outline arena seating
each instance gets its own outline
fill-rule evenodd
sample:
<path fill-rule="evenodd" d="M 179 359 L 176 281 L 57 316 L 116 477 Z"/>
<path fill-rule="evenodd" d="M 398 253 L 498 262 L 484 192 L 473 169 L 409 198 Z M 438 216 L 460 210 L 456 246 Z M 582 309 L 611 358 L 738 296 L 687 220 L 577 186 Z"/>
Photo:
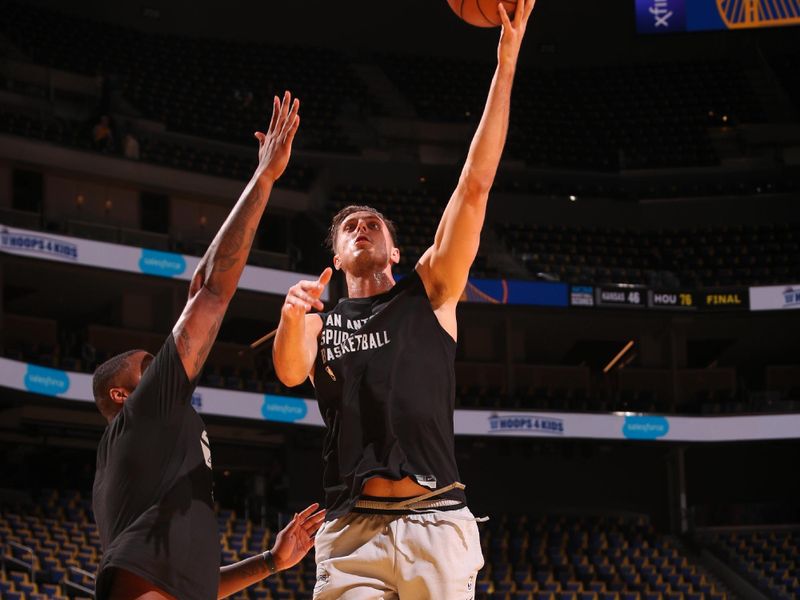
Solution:
<path fill-rule="evenodd" d="M 658 534 L 644 517 L 534 517 L 500 515 L 481 527 L 481 542 L 486 561 L 476 583 L 478 600 L 725 600 L 726 596 L 711 576 L 689 558 L 673 541 Z M 68 581 L 92 588 L 92 582 L 72 567 L 94 574 L 101 555 L 96 527 L 93 523 L 88 495 L 50 490 L 42 494 L 40 500 L 23 511 L 4 510 L 0 516 L 0 542 L 3 546 L 4 569 L 0 573 L 1 597 L 22 600 L 61 599 L 75 594 Z M 229 564 L 256 554 L 272 544 L 273 531 L 242 518 L 232 511 L 221 509 L 218 514 L 223 564 Z M 310 598 L 315 581 L 313 553 L 296 567 L 269 578 L 234 597 L 238 600 L 302 600 Z"/>
<path fill-rule="evenodd" d="M 673 541 L 658 534 L 644 517 L 551 517 L 505 516 L 492 519 L 482 528 L 482 543 L 486 564 L 477 581 L 477 599 L 485 600 L 722 600 L 727 597 L 709 574 L 687 557 Z"/>
<path fill-rule="evenodd" d="M 637 283 L 654 285 L 653 276 L 665 272 L 674 275 L 671 282 L 661 283 L 662 287 L 707 287 L 731 285 L 778 284 L 800 280 L 800 224 L 784 223 L 769 225 L 730 226 L 695 228 L 683 230 L 636 231 L 632 230 L 588 227 L 542 226 L 506 223 L 497 228 L 512 251 L 523 260 L 532 274 L 545 273 L 571 283 Z"/>
<path fill-rule="evenodd" d="M 244 144 L 251 143 L 253 131 L 269 122 L 272 94 L 288 89 L 303 100 L 303 134 L 297 145 L 310 149 L 346 153 L 355 151 L 337 124 L 336 117 L 345 109 L 359 111 L 362 107 L 346 107 L 345 103 L 370 102 L 358 80 L 349 72 L 348 63 L 336 51 L 280 47 L 263 44 L 226 42 L 147 34 L 134 30 L 5 0 L 2 4 L 4 16 L 0 30 L 15 46 L 37 64 L 91 76 L 101 74 L 108 86 L 123 93 L 126 99 L 146 116 L 166 124 L 169 130 Z"/>
<path fill-rule="evenodd" d="M 777 600 L 792 600 L 800 597 L 800 532 L 793 530 L 753 531 L 722 533 L 713 534 L 708 542 L 711 549 L 768 597 Z"/>
<path fill-rule="evenodd" d="M 76 591 L 69 583 L 76 583 L 91 590 L 94 586 L 90 578 L 75 569 L 94 575 L 101 556 L 100 542 L 91 512 L 89 495 L 76 492 L 59 492 L 51 490 L 44 493 L 38 502 L 18 512 L 6 510 L 0 515 L 0 545 L 2 545 L 4 569 L 0 573 L 0 598 L 19 600 L 42 600 L 49 598 L 75 597 Z M 273 531 L 239 517 L 231 510 L 219 510 L 218 519 L 222 548 L 222 563 L 229 564 L 259 553 L 272 544 Z M 315 569 L 312 555 L 294 568 L 280 573 L 233 597 L 239 600 L 298 600 L 310 598 L 315 579 Z"/>
<path fill-rule="evenodd" d="M 36 509 L 17 512 L 4 511 L 0 517 L 0 542 L 3 546 L 3 558 L 4 568 L 0 577 L 0 587 L 4 598 L 15 598 L 19 600 L 41 600 L 45 598 L 63 598 L 72 594 L 68 581 L 92 589 L 94 585 L 75 569 L 94 573 L 99 555 L 99 541 L 95 525 L 91 520 L 89 503 L 77 492 L 59 493 L 53 490 L 44 493 Z"/>
<path fill-rule="evenodd" d="M 382 108 L 351 71 L 349 58 L 337 51 L 204 40 L 149 34 L 5 0 L 2 4 L 6 18 L 0 31 L 35 63 L 92 76 L 102 74 L 106 86 L 119 93 L 146 117 L 166 124 L 167 130 L 244 144 L 268 116 L 272 92 L 290 89 L 303 99 L 303 135 L 297 147 L 345 154 L 359 151 L 340 128 L 337 118 L 343 114 L 360 115 L 382 114 Z M 741 66 L 730 60 L 669 62 L 556 70 L 520 68 L 514 100 L 515 126 L 510 132 L 508 154 L 525 160 L 529 165 L 607 171 L 717 165 L 718 161 L 707 133 L 712 128 L 744 122 L 763 122 L 765 113 Z M 423 119 L 442 122 L 475 122 L 481 113 L 494 65 L 459 59 L 383 56 L 376 61 Z M 792 95 L 795 57 L 777 58 L 774 65 Z"/>
<path fill-rule="evenodd" d="M 667 63 L 613 67 L 557 70 L 519 69 L 513 106 L 515 127 L 509 133 L 508 154 L 523 159 L 530 165 L 609 171 L 650 168 L 714 165 L 718 162 L 706 133 L 709 128 L 741 122 L 758 122 L 764 119 L 763 112 L 739 65 L 728 61 Z M 403 59 L 386 57 L 381 64 L 404 95 L 411 99 L 421 117 L 428 120 L 450 122 L 474 122 L 480 116 L 492 70 L 491 65 L 451 59 Z"/>
<path fill-rule="evenodd" d="M 163 136 L 148 134 L 140 137 L 140 161 L 213 176 L 246 181 L 252 175 L 257 163 L 254 147 L 248 152 L 244 151 L 238 152 L 201 146 Z M 95 151 L 91 143 L 91 126 L 85 123 L 0 107 L 0 132 L 88 151 Z M 314 176 L 314 170 L 298 161 L 292 161 L 281 181 L 281 186 L 287 189 L 308 190 Z M 121 156 L 122 148 L 116 147 L 103 153 L 117 156 Z"/>
<path fill-rule="evenodd" d="M 771 61 L 771 66 L 778 77 L 783 87 L 791 99 L 796 110 L 800 111 L 800 82 L 798 82 L 797 74 L 800 67 L 800 54 L 783 54 L 783 55 L 772 57 Z"/>

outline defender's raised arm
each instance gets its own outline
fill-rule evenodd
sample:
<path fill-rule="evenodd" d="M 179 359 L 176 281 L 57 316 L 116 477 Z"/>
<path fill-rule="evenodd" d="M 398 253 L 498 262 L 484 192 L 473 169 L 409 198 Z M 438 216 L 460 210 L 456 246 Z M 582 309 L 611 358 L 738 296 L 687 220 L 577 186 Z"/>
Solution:
<path fill-rule="evenodd" d="M 259 142 L 259 164 L 247 186 L 201 260 L 191 281 L 188 302 L 173 331 L 178 352 L 189 379 L 193 380 L 200 371 L 215 340 L 228 305 L 237 288 L 240 276 L 247 260 L 258 225 L 267 204 L 274 182 L 282 175 L 290 159 L 292 141 L 299 125 L 299 100 L 291 100 L 291 95 L 287 90 L 281 102 L 276 96 L 273 102 L 273 113 L 267 133 L 256 132 L 255 136 Z"/>

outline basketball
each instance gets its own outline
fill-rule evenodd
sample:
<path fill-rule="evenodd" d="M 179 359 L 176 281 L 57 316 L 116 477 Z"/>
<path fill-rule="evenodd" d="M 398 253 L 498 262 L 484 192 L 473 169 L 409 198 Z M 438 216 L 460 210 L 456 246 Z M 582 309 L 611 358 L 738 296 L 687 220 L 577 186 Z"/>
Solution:
<path fill-rule="evenodd" d="M 451 9 L 463 20 L 472 25 L 480 27 L 496 27 L 502 24 L 498 9 L 499 0 L 448 0 Z M 517 5 L 517 0 L 501 0 L 511 18 Z"/>

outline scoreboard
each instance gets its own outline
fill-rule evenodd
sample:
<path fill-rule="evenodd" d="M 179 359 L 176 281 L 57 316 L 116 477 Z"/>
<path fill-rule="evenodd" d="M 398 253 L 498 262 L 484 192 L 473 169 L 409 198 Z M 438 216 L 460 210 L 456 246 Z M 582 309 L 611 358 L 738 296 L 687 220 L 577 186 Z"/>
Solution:
<path fill-rule="evenodd" d="M 668 310 L 677 311 L 714 311 L 749 310 L 752 291 L 745 287 L 737 287 L 685 289 L 653 289 L 646 286 L 627 284 L 608 284 L 595 286 L 589 285 L 573 285 L 570 289 L 570 307 L 594 307 Z M 800 305 L 800 286 L 794 296 L 783 288 L 779 289 L 781 298 L 798 296 L 795 304 Z"/>

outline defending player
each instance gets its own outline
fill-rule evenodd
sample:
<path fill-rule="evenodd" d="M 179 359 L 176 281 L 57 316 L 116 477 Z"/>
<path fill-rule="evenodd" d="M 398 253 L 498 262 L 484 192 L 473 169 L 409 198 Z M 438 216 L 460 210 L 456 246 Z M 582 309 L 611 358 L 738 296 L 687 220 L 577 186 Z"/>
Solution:
<path fill-rule="evenodd" d="M 295 517 L 278 536 L 272 551 L 220 569 L 220 548 L 216 517 L 213 512 L 211 450 L 203 421 L 190 405 L 197 378 L 212 346 L 247 259 L 256 229 L 275 181 L 281 176 L 290 158 L 292 142 L 299 124 L 299 102 L 286 93 L 282 102 L 276 97 L 268 133 L 255 133 L 259 143 L 259 163 L 255 173 L 200 262 L 190 284 L 189 299 L 170 336 L 155 357 L 144 351 L 134 350 L 115 357 L 97 367 L 93 380 L 94 400 L 108 424 L 99 445 L 93 493 L 93 507 L 103 551 L 96 584 L 96 598 L 117 600 L 178 598 L 182 600 L 210 600 L 232 594 L 278 570 L 296 564 L 313 544 L 313 536 L 325 516 L 313 505 Z"/>

